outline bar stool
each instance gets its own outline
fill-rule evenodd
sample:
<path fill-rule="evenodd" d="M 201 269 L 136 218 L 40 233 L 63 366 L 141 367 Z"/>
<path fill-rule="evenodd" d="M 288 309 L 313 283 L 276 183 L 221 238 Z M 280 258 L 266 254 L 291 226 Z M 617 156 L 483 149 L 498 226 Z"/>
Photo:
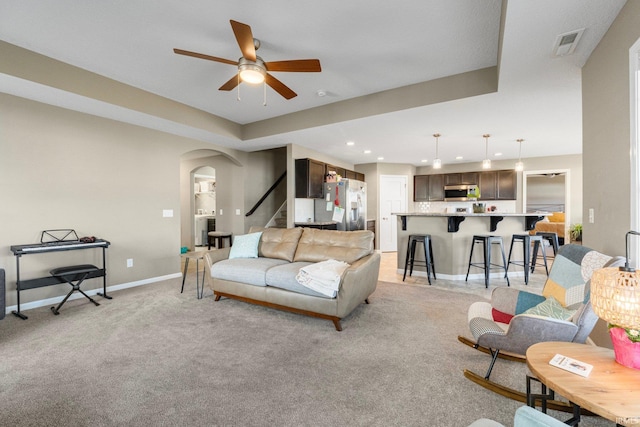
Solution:
<path fill-rule="evenodd" d="M 519 234 L 513 234 L 510 247 L 508 265 L 512 264 L 519 265 L 524 267 L 525 284 L 528 284 L 529 277 L 529 273 L 534 271 L 536 263 L 536 258 L 538 250 L 542 247 L 542 252 L 546 273 L 548 277 L 548 268 L 546 256 L 543 243 L 543 237 L 539 235 Z M 524 259 L 521 261 L 511 261 L 513 247 L 515 242 L 522 242 L 523 246 L 523 253 Z M 534 242 L 534 249 L 533 260 L 531 254 L 531 243 Z"/>
<path fill-rule="evenodd" d="M 507 274 L 507 262 L 504 250 L 502 236 L 486 235 L 474 235 L 472 241 L 470 253 L 468 269 L 465 281 L 469 280 L 468 279 L 471 266 L 484 269 L 485 277 L 485 287 L 488 288 L 490 273 L 491 269 L 499 268 L 504 269 L 505 274 L 504 276 L 507 282 L 507 286 L 511 286 Z M 496 244 L 500 246 L 503 261 L 502 265 L 491 263 L 491 244 Z M 482 243 L 483 247 L 483 255 L 484 259 L 482 263 L 473 263 L 472 261 L 474 249 L 476 243 Z"/>
<path fill-rule="evenodd" d="M 559 248 L 559 241 L 558 234 L 554 232 L 536 232 L 536 235 L 540 235 L 545 240 L 547 240 L 552 248 L 554 255 L 554 260 Z M 533 272 L 537 263 L 537 252 L 538 254 L 537 247 L 538 243 L 536 242 L 534 245 L 534 251 L 532 259 L 533 268 L 532 270 Z M 543 250 L 546 254 L 546 250 L 543 244 Z"/>
<path fill-rule="evenodd" d="M 209 231 L 208 234 L 208 249 L 211 249 L 212 240 L 215 240 L 215 247 L 219 249 L 224 247 L 224 239 L 228 239 L 229 243 L 229 246 L 232 246 L 232 233 L 228 232 L 220 231 Z"/>
<path fill-rule="evenodd" d="M 431 236 L 428 234 L 413 234 L 409 236 L 403 277 L 403 281 L 405 280 L 408 266 L 410 267 L 409 276 L 412 275 L 414 265 L 422 265 L 426 266 L 428 282 L 431 286 L 431 274 L 433 274 L 434 281 L 436 278 L 433 254 Z M 415 260 L 416 243 L 422 243 L 424 247 L 425 258 L 424 262 Z"/>

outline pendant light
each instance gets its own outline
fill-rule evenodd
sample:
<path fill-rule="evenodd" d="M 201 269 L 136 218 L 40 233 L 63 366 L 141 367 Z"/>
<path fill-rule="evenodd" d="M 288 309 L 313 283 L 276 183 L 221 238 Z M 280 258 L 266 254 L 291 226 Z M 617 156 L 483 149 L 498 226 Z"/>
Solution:
<path fill-rule="evenodd" d="M 519 144 L 519 153 L 518 160 L 515 165 L 515 170 L 519 172 L 524 170 L 524 165 L 521 159 L 521 154 L 522 142 L 525 140 L 523 139 L 517 139 L 517 141 Z"/>
<path fill-rule="evenodd" d="M 433 135 L 436 139 L 436 154 L 433 163 L 433 169 L 440 169 L 442 165 L 441 159 L 439 158 L 438 153 L 438 139 L 441 135 L 438 133 L 433 134 Z"/>
<path fill-rule="evenodd" d="M 490 136 L 490 134 L 485 134 L 484 133 L 483 138 L 485 138 L 485 158 L 482 163 L 482 168 L 485 169 L 490 169 L 491 167 L 491 160 L 489 159 L 488 152 L 488 139 Z"/>

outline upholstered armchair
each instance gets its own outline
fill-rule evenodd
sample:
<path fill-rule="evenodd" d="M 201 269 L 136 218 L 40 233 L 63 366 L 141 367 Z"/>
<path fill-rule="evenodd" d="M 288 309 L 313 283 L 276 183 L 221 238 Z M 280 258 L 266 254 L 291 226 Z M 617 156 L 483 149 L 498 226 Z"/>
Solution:
<path fill-rule="evenodd" d="M 476 348 L 483 349 L 493 356 L 484 379 L 488 381 L 496 360 L 500 354 L 523 360 L 529 346 L 539 342 L 552 341 L 577 342 L 584 343 L 590 334 L 598 319 L 592 309 L 589 298 L 590 294 L 589 289 L 590 279 L 594 271 L 604 267 L 624 265 L 624 257 L 611 257 L 580 245 L 564 245 L 559 251 L 554 261 L 541 295 L 509 288 L 495 288 L 490 302 L 477 302 L 471 305 L 468 312 L 468 323 L 475 342 L 465 342 Z M 479 383 L 478 379 L 472 378 L 473 372 L 465 371 L 466 376 Z M 460 336 L 460 341 L 466 341 Z"/>

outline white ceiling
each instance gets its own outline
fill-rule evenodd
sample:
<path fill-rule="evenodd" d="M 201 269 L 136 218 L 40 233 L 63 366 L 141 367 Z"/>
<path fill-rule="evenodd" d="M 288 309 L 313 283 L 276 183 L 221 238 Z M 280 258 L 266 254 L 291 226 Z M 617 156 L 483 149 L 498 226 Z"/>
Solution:
<path fill-rule="evenodd" d="M 453 163 L 456 156 L 464 156 L 462 162 L 481 161 L 485 156 L 484 132 L 489 134 L 490 157 L 501 151 L 504 159 L 518 157 L 518 138 L 523 138 L 522 157 L 581 153 L 581 69 L 626 0 L 511 0 L 507 3 L 500 59 L 499 52 L 502 0 L 409 0 L 393 2 L 359 0 L 291 1 L 134 0 L 124 1 L 84 0 L 57 0 L 53 2 L 2 0 L 0 7 L 0 39 L 19 46 L 194 107 L 243 125 L 442 77 L 499 65 L 499 89 L 494 93 L 345 121 L 337 116 L 332 124 L 260 138 L 238 141 L 164 121 L 1 74 L 0 91 L 201 139 L 225 146 L 251 151 L 295 143 L 355 164 L 378 161 L 419 165 L 431 164 L 435 153 L 434 132 L 441 133 L 439 154 L 444 163 Z M 241 84 L 239 102 L 237 91 L 225 92 L 216 90 L 236 73 L 234 66 L 173 54 L 173 47 L 235 60 L 241 55 L 228 20 L 232 19 L 248 24 L 262 45 L 258 53 L 265 61 L 318 58 L 322 65 L 322 73 L 273 73 L 277 78 L 299 94 L 289 102 L 267 88 L 267 106 L 263 106 L 263 88 Z M 573 55 L 554 58 L 552 48 L 557 35 L 582 28 L 586 30 Z M 325 91 L 327 96 L 317 97 L 317 90 Z M 347 140 L 356 144 L 346 148 Z"/>

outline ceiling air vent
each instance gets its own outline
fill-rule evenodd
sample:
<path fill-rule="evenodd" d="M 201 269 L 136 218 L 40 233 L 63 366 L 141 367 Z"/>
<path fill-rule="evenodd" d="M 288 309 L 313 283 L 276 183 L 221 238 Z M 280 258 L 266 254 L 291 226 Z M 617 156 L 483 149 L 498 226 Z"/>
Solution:
<path fill-rule="evenodd" d="M 566 33 L 558 35 L 554 44 L 553 51 L 554 56 L 564 56 L 569 55 L 573 53 L 584 31 L 584 27 L 583 29 L 576 30 Z"/>

